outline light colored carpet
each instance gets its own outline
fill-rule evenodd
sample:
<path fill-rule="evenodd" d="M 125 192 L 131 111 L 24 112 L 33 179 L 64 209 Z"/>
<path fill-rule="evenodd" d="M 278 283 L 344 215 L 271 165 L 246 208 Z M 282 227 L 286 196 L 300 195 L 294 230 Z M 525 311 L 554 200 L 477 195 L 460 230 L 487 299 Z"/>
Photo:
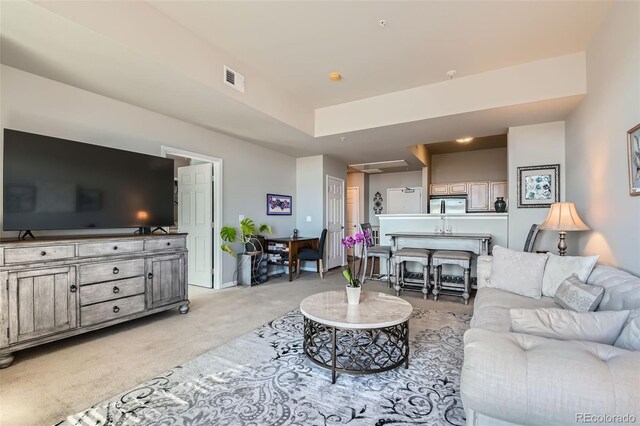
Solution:
<path fill-rule="evenodd" d="M 62 424 L 66 426 L 137 425 L 195 425 L 282 426 L 303 425 L 307 426 L 350 425 L 354 426 L 423 424 L 438 425 L 465 425 L 465 417 L 460 396 L 460 375 L 463 359 L 463 333 L 468 329 L 470 315 L 417 309 L 410 321 L 410 363 L 408 368 L 399 367 L 383 373 L 364 376 L 341 374 L 335 384 L 331 384 L 329 371 L 312 363 L 303 352 L 303 317 L 297 309 L 239 338 L 76 415 L 71 416 Z M 368 334 L 355 333 L 358 350 L 369 344 Z M 382 337 L 379 348 L 391 349 Z M 352 343 L 347 343 L 352 357 Z M 372 359 L 362 356 L 361 361 Z"/>
<path fill-rule="evenodd" d="M 38 425 L 51 424 L 144 382 L 157 375 L 241 336 L 298 307 L 301 300 L 312 293 L 343 288 L 344 280 L 338 271 L 332 271 L 321 281 L 316 273 L 306 273 L 291 283 L 282 278 L 272 280 L 263 285 L 249 288 L 241 287 L 218 291 L 190 287 L 191 311 L 186 315 L 180 315 L 174 310 L 16 353 L 16 360 L 12 366 L 0 371 L 0 425 Z M 416 307 L 453 312 L 472 313 L 472 305 L 464 306 L 459 298 L 443 298 L 437 302 L 423 300 L 419 293 L 405 292 L 402 296 Z M 367 282 L 367 290 L 386 291 L 383 283 Z"/>

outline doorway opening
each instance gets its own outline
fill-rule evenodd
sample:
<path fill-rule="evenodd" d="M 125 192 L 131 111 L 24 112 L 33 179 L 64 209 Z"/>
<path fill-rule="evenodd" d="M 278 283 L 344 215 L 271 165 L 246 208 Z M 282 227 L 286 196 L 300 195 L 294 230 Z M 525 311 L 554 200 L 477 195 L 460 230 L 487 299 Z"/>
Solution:
<path fill-rule="evenodd" d="M 174 159 L 174 179 L 175 185 L 174 210 L 175 226 L 179 232 L 187 232 L 188 266 L 189 284 L 207 288 L 222 289 L 222 252 L 220 248 L 221 243 L 217 226 L 222 222 L 222 159 L 162 145 L 161 156 Z"/>

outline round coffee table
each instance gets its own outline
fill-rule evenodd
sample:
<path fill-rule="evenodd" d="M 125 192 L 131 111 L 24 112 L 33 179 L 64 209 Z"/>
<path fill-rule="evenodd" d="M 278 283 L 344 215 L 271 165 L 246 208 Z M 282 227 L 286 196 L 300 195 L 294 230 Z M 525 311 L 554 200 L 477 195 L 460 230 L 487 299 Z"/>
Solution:
<path fill-rule="evenodd" d="M 408 368 L 409 350 L 409 334 L 408 323 L 413 310 L 411 304 L 398 297 L 376 292 L 362 292 L 359 305 L 348 305 L 345 290 L 319 293 L 306 298 L 301 302 L 300 309 L 304 317 L 304 338 L 303 345 L 304 351 L 311 361 L 320 366 L 332 370 L 332 383 L 336 382 L 336 372 L 356 374 L 369 374 L 382 372 L 395 368 L 403 364 Z"/>

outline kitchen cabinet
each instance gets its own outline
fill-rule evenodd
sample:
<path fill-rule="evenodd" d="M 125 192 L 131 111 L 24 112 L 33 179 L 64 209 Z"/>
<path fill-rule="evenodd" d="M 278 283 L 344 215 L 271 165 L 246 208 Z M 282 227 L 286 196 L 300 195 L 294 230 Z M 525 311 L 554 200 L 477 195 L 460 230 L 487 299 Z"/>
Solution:
<path fill-rule="evenodd" d="M 491 211 L 495 211 L 495 207 L 494 203 L 498 197 L 503 197 L 508 203 L 508 186 L 507 182 L 490 182 L 490 190 L 489 203 L 489 207 Z"/>
<path fill-rule="evenodd" d="M 449 195 L 449 184 L 431 184 L 430 187 L 430 195 Z"/>
<path fill-rule="evenodd" d="M 448 184 L 448 190 L 450 195 L 466 195 L 467 193 L 467 185 L 466 181 L 461 183 L 456 183 Z"/>
<path fill-rule="evenodd" d="M 430 187 L 430 195 L 467 195 L 467 182 L 461 182 L 459 183 L 431 184 Z"/>
<path fill-rule="evenodd" d="M 469 212 L 478 211 L 489 211 L 489 189 L 490 187 L 489 182 L 468 182 L 468 202 L 467 209 Z"/>

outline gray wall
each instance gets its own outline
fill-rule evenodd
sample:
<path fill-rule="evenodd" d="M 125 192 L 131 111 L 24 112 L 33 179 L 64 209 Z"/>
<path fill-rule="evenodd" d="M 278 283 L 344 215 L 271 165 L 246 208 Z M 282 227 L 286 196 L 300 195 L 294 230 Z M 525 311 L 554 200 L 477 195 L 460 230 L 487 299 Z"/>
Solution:
<path fill-rule="evenodd" d="M 517 208 L 517 167 L 556 164 L 560 164 L 560 201 L 564 201 L 565 187 L 565 140 L 564 121 L 509 128 L 508 136 L 509 178 L 509 206 L 508 210 L 509 220 L 509 248 L 516 250 L 522 250 L 529 230 L 532 224 L 541 224 L 547 217 L 550 208 Z M 541 231 L 538 235 L 535 247 L 536 250 L 547 250 L 557 253 L 558 235 L 557 231 Z"/>
<path fill-rule="evenodd" d="M 431 171 L 431 183 L 449 183 L 475 181 L 506 181 L 508 176 L 508 167 L 507 148 L 491 149 L 435 155 L 432 156 Z"/>
<path fill-rule="evenodd" d="M 365 222 L 365 217 L 367 214 L 369 207 L 369 178 L 368 174 L 364 173 L 347 173 L 347 178 L 346 187 L 357 187 L 359 190 L 359 223 Z"/>
<path fill-rule="evenodd" d="M 295 212 L 296 222 L 296 226 L 301 236 L 314 236 L 319 235 L 324 227 L 324 197 L 323 174 L 323 159 L 321 155 L 316 156 L 299 158 L 296 159 L 296 199 L 295 204 L 297 208 L 297 212 Z M 310 221 L 306 220 L 310 217 Z"/>
<path fill-rule="evenodd" d="M 578 108 L 566 120 L 567 178 L 567 199 L 574 202 L 580 215 L 593 232 L 568 233 L 568 244 L 570 253 L 599 254 L 601 262 L 614 265 L 640 275 L 640 196 L 629 196 L 628 158 L 626 144 L 626 131 L 640 123 L 640 34 L 637 21 L 640 17 L 640 2 L 614 2 L 609 15 L 587 49 L 587 73 L 588 95 Z"/>
<path fill-rule="evenodd" d="M 48 135 L 159 156 L 162 144 L 223 159 L 224 206 L 222 223 L 236 225 L 240 214 L 253 218 L 257 222 L 271 223 L 275 234 L 286 235 L 290 234 L 295 225 L 294 216 L 266 216 L 266 193 L 296 194 L 296 160 L 292 157 L 231 137 L 115 100 L 8 67 L 2 66 L 0 75 L 2 107 L 0 118 L 3 127 Z M 223 283 L 232 281 L 236 261 L 223 253 Z M 16 233 L 2 232 L 2 236 L 9 237 Z M 39 231 L 37 235 L 54 234 Z M 2 155 L 2 142 L 0 138 L 0 155 Z"/>
<path fill-rule="evenodd" d="M 369 202 L 366 219 L 374 226 L 378 226 L 380 222 L 373 211 L 373 205 L 371 201 L 376 191 L 381 193 L 383 200 L 383 209 L 382 214 L 388 213 L 388 208 L 386 204 L 387 200 L 387 188 L 422 187 L 422 171 L 411 171 L 409 172 L 383 173 L 379 174 L 373 174 L 369 175 L 369 192 L 368 196 Z M 423 196 L 425 191 L 423 189 Z"/>

